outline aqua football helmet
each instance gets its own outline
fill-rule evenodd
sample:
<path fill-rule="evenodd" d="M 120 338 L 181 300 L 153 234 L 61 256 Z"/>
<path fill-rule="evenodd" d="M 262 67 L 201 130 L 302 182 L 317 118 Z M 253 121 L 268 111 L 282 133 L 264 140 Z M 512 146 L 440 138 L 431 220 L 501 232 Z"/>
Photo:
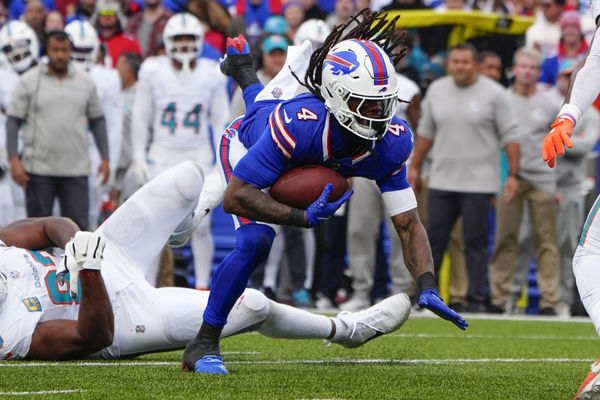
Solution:
<path fill-rule="evenodd" d="M 71 53 L 71 59 L 76 65 L 81 67 L 86 70 L 95 64 L 100 46 L 97 32 L 94 28 L 88 21 L 80 20 L 75 20 L 66 25 L 64 30 L 71 38 L 73 46 L 73 49 Z"/>
<path fill-rule="evenodd" d="M 39 45 L 37 37 L 34 31 L 24 22 L 18 20 L 14 20 L 5 24 L 0 30 L 0 50 L 3 54 L 5 58 L 11 66 L 16 72 L 21 73 L 28 69 L 38 58 L 39 54 Z"/>
<path fill-rule="evenodd" d="M 333 47 L 327 54 L 322 66 L 322 78 L 320 90 L 327 109 L 343 127 L 363 139 L 374 141 L 379 140 L 385 135 L 391 123 L 398 101 L 398 87 L 396 73 L 391 59 L 378 45 L 371 41 L 360 39 L 352 39 L 342 41 Z"/>
<path fill-rule="evenodd" d="M 196 17 L 189 13 L 184 12 L 173 15 L 168 21 L 163 31 L 163 40 L 166 52 L 169 57 L 181 63 L 184 71 L 190 71 L 192 61 L 196 59 L 200 54 L 202 50 L 204 35 L 204 29 L 201 23 Z M 175 40 L 179 37 L 184 37 L 187 36 L 194 38 L 190 41 Z"/>

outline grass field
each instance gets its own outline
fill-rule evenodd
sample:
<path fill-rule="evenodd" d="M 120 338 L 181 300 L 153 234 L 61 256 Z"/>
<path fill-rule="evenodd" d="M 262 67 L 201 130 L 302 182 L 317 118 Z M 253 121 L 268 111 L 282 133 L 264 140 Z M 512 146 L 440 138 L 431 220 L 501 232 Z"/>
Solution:
<path fill-rule="evenodd" d="M 128 399 L 572 399 L 577 388 L 589 369 L 589 365 L 600 355 L 600 342 L 591 323 L 550 321 L 468 319 L 470 326 L 464 333 L 442 319 L 412 316 L 400 330 L 372 341 L 357 349 L 351 350 L 335 345 L 327 346 L 321 341 L 274 340 L 252 333 L 225 339 L 221 346 L 230 374 L 225 376 L 205 376 L 184 372 L 180 369 L 181 351 L 147 355 L 130 360 L 115 362 L 96 361 L 59 363 L 0 362 L 0 394 L 2 398 Z"/>

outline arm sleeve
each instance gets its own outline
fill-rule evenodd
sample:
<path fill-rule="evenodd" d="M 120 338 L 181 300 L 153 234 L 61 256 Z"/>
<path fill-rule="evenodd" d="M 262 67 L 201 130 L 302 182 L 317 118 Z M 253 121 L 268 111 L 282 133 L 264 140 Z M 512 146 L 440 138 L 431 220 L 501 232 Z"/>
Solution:
<path fill-rule="evenodd" d="M 267 127 L 257 142 L 249 149 L 247 154 L 240 160 L 233 171 L 233 175 L 252 185 L 262 189 L 271 186 L 277 179 L 285 169 L 285 158 L 281 152 L 274 143 L 271 137 L 271 133 L 269 127 Z"/>
<path fill-rule="evenodd" d="M 574 129 L 571 138 L 573 144 L 573 148 L 565 148 L 565 153 L 566 157 L 574 156 L 575 157 L 581 157 L 593 150 L 594 147 L 598 140 L 598 132 L 600 121 L 600 113 L 593 107 L 586 110 L 581 119 Z"/>
<path fill-rule="evenodd" d="M 6 135 L 7 133 L 6 142 L 6 146 L 9 159 L 14 156 L 18 156 L 18 131 L 21 124 L 23 120 L 13 116 L 8 116 L 6 123 Z"/>
<path fill-rule="evenodd" d="M 101 117 L 92 119 L 89 120 L 90 130 L 93 134 L 94 140 L 97 146 L 102 160 L 108 160 L 109 158 L 108 135 L 107 137 L 106 123 L 105 119 L 102 115 Z"/>
<path fill-rule="evenodd" d="M 141 162 L 145 160 L 146 148 L 148 142 L 149 132 L 152 122 L 153 109 L 152 96 L 150 88 L 146 82 L 139 81 L 136 86 L 131 119 L 132 156 L 134 162 Z"/>
<path fill-rule="evenodd" d="M 566 103 L 577 106 L 583 113 L 595 100 L 600 92 L 600 79 L 597 78 L 600 76 L 600 29 L 596 29 L 589 51 L 583 66 L 577 73 L 572 85 L 571 91 L 566 100 Z"/>

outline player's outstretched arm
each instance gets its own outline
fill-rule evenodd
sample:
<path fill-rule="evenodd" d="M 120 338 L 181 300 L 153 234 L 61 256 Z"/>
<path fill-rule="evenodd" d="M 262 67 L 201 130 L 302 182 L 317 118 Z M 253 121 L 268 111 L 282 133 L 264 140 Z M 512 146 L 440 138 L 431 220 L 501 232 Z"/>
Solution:
<path fill-rule="evenodd" d="M 421 292 L 419 299 L 419 305 L 428 309 L 440 317 L 450 321 L 461 329 L 465 330 L 468 325 L 464 319 L 450 308 L 446 306 L 443 300 L 437 291 L 437 282 L 433 273 L 433 260 L 428 238 L 425 229 L 419 219 L 417 209 L 414 208 L 406 212 L 398 214 L 392 217 L 392 221 L 397 232 L 401 239 L 405 263 L 417 283 L 418 287 Z"/>
<path fill-rule="evenodd" d="M 29 249 L 42 249 L 50 247 L 57 247 L 64 248 L 66 243 L 72 238 L 79 229 L 71 219 L 63 217 L 41 217 L 39 218 L 29 218 L 16 221 L 4 227 L 0 228 L 0 238 L 6 245 Z"/>
<path fill-rule="evenodd" d="M 112 343 L 114 332 L 114 318 L 111 305 L 101 274 L 100 270 L 84 270 L 79 274 L 81 287 L 81 299 L 78 320 L 52 320 L 44 322 L 38 324 L 33 334 L 29 352 L 26 359 L 35 360 L 61 360 L 81 358 L 99 351 Z"/>

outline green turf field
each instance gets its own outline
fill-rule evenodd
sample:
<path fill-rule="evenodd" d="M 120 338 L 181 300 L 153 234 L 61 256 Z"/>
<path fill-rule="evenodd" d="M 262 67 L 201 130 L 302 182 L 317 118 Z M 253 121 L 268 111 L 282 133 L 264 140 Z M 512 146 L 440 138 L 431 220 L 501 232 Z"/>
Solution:
<path fill-rule="evenodd" d="M 336 345 L 326 346 L 321 340 L 299 341 L 269 339 L 255 333 L 224 339 L 222 346 L 230 376 L 200 376 L 180 370 L 181 351 L 149 355 L 119 362 L 46 363 L 0 362 L 0 398 L 119 399 L 469 399 L 571 399 L 592 362 L 600 355 L 600 342 L 591 323 L 522 321 L 467 319 L 471 325 L 465 333 L 442 319 L 413 316 L 400 330 L 372 341 L 354 351 Z"/>

